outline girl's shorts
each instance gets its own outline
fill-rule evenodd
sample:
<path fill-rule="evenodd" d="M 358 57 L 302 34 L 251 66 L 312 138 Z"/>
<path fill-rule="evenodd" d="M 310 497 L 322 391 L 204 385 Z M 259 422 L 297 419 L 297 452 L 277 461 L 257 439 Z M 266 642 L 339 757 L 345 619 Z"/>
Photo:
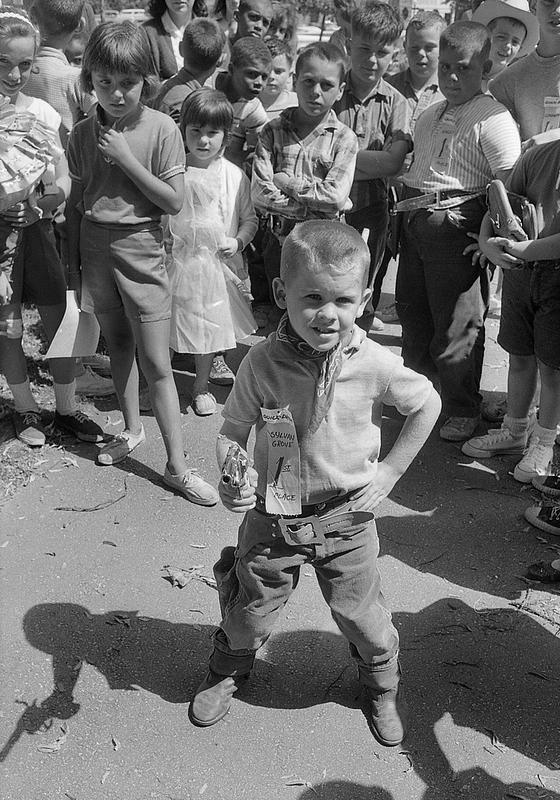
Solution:
<path fill-rule="evenodd" d="M 160 225 L 144 228 L 137 226 L 104 226 L 91 222 L 84 217 L 81 224 L 80 247 L 82 272 L 81 307 L 84 311 L 99 314 L 107 313 L 123 307 L 126 315 L 131 321 L 150 322 L 169 319 L 171 315 L 171 298 L 167 271 L 165 266 L 162 229 Z"/>
<path fill-rule="evenodd" d="M 51 306 L 65 303 L 67 287 L 64 268 L 58 255 L 52 220 L 42 219 L 25 228 L 20 229 L 20 236 L 15 251 L 9 255 L 5 253 L 7 264 L 11 259 L 12 267 L 11 277 L 12 295 L 11 304 L 31 303 L 40 306 Z M 13 229 L 0 220 L 0 233 L 3 249 L 8 236 Z"/>
<path fill-rule="evenodd" d="M 545 365 L 555 369 L 560 369 L 560 266 L 555 262 L 541 262 L 532 269 L 512 270 L 504 270 L 500 327 L 497 341 L 509 354 L 519 356 L 534 356 Z"/>

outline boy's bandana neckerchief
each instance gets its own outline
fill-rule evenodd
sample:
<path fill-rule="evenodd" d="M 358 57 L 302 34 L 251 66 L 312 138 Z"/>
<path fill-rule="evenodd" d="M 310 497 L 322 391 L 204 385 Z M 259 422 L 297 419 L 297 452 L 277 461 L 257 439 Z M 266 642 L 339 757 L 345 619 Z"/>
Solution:
<path fill-rule="evenodd" d="M 310 433 L 316 432 L 320 424 L 326 416 L 332 403 L 336 381 L 342 367 L 343 345 L 340 343 L 330 350 L 325 352 L 316 350 L 295 333 L 289 322 L 288 314 L 285 313 L 279 322 L 276 334 L 277 340 L 293 348 L 301 359 L 322 360 L 320 374 L 317 382 L 312 413 L 308 426 Z"/>

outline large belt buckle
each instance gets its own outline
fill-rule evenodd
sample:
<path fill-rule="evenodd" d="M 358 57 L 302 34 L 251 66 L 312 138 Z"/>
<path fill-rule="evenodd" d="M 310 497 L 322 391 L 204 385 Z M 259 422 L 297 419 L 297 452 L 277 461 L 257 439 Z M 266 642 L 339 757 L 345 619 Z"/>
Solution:
<path fill-rule="evenodd" d="M 325 544 L 325 534 L 323 524 L 320 518 L 315 515 L 296 518 L 285 518 L 279 517 L 278 522 L 279 528 L 286 543 L 291 546 L 300 546 L 314 544 Z"/>

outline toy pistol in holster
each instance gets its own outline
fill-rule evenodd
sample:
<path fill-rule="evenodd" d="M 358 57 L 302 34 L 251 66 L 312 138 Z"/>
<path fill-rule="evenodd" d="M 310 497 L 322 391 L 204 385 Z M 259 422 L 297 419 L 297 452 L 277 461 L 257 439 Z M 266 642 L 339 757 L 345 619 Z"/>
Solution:
<path fill-rule="evenodd" d="M 222 475 L 221 479 L 223 483 L 236 489 L 238 496 L 241 496 L 241 488 L 248 483 L 248 476 L 249 458 L 246 452 L 237 444 L 233 443 L 229 447 L 222 469 Z"/>

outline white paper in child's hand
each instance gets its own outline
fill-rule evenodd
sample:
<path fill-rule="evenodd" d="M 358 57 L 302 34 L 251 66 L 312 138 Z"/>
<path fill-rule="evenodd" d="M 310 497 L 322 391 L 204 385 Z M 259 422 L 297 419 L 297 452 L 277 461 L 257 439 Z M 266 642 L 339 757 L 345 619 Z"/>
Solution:
<path fill-rule="evenodd" d="M 287 515 L 297 515 L 301 512 L 300 454 L 295 427 L 291 413 L 288 408 L 270 409 L 261 409 L 261 414 L 264 422 L 268 448 L 267 455 L 267 469 L 265 506 L 267 513 Z"/>

